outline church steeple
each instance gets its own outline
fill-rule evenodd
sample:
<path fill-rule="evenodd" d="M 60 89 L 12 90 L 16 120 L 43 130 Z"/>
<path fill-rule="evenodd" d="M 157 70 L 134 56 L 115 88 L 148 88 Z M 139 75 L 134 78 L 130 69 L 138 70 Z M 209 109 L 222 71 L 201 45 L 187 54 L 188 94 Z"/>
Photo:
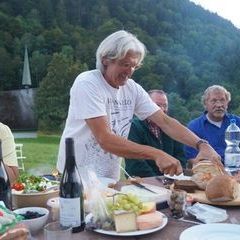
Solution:
<path fill-rule="evenodd" d="M 24 62 L 23 72 L 22 79 L 22 86 L 26 87 L 24 88 L 28 88 L 32 85 L 31 80 L 30 70 L 28 56 L 27 46 L 25 46 Z"/>

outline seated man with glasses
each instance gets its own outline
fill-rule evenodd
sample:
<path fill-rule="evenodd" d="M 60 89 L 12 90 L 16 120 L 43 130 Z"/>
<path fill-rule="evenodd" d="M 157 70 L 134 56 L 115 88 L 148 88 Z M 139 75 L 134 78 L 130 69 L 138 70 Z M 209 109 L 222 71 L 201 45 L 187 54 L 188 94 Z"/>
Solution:
<path fill-rule="evenodd" d="M 204 93 L 202 97 L 202 101 L 205 111 L 201 116 L 189 122 L 188 128 L 201 138 L 206 140 L 214 149 L 221 157 L 222 161 L 224 161 L 224 152 L 226 147 L 225 138 L 225 130 L 229 125 L 232 118 L 236 119 L 236 123 L 240 128 L 240 119 L 237 115 L 229 114 L 227 111 L 229 102 L 231 101 L 231 94 L 223 87 L 218 85 L 214 85 L 207 88 Z M 197 155 L 198 151 L 190 147 L 185 145 L 184 150 L 185 156 L 190 167 L 192 166 L 193 160 Z"/>

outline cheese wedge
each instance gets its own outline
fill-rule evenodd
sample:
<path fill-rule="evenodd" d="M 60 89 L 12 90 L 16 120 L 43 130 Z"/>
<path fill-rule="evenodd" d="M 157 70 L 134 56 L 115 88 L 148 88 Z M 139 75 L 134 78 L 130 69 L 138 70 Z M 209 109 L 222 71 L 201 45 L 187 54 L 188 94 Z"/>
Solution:
<path fill-rule="evenodd" d="M 158 227 L 162 224 L 163 220 L 162 214 L 160 212 L 156 211 L 155 212 L 144 214 L 137 216 L 137 227 L 139 230 L 143 230 L 152 229 Z"/>
<path fill-rule="evenodd" d="M 137 229 L 136 219 L 136 215 L 133 211 L 117 210 L 113 212 L 114 220 L 115 224 L 116 232 L 120 233 L 123 232 L 136 231 Z"/>
<path fill-rule="evenodd" d="M 155 212 L 156 210 L 156 203 L 154 202 L 143 202 L 142 205 L 142 210 L 140 210 L 140 215 L 143 214 L 149 213 L 151 212 Z"/>

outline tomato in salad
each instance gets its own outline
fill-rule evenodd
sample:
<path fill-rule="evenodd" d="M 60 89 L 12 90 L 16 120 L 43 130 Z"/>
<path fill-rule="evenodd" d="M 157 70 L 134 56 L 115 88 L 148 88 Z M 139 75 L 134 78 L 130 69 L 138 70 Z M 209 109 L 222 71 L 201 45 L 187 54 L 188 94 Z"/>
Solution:
<path fill-rule="evenodd" d="M 16 189 L 14 190 L 18 191 L 24 190 L 25 187 L 23 183 L 17 182 L 12 185 L 12 189 Z"/>

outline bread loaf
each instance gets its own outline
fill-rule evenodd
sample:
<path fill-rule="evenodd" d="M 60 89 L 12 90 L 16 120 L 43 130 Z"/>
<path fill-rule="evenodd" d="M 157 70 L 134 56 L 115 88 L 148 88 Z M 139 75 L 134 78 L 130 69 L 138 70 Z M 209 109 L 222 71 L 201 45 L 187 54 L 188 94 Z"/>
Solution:
<path fill-rule="evenodd" d="M 196 191 L 194 190 L 199 190 L 199 187 L 198 186 L 194 181 L 190 180 L 174 180 L 174 189 L 179 189 L 184 190 L 189 193 L 193 193 Z"/>
<path fill-rule="evenodd" d="M 203 160 L 194 165 L 192 169 L 194 175 L 195 174 L 200 172 L 201 173 L 211 173 L 213 176 L 226 174 L 226 173 L 222 165 L 213 163 L 212 161 L 207 160 Z"/>
<path fill-rule="evenodd" d="M 213 202 L 220 202 L 229 201 L 233 200 L 237 198 L 239 194 L 239 185 L 235 179 L 230 176 L 226 175 L 220 175 L 213 177 L 207 184 L 205 192 L 208 199 L 209 200 Z"/>
<path fill-rule="evenodd" d="M 206 160 L 198 162 L 195 166 L 194 164 L 193 169 L 192 167 L 193 173 L 192 180 L 197 184 L 200 189 L 205 190 L 208 182 L 211 179 L 215 176 L 220 175 L 225 175 L 227 174 L 224 169 L 223 166 L 215 164 L 213 162 Z"/>
<path fill-rule="evenodd" d="M 20 224 L 18 225 L 13 228 L 8 229 L 4 234 L 0 236 L 0 240 L 25 240 L 30 239 L 30 234 L 28 229 L 22 224 Z"/>

